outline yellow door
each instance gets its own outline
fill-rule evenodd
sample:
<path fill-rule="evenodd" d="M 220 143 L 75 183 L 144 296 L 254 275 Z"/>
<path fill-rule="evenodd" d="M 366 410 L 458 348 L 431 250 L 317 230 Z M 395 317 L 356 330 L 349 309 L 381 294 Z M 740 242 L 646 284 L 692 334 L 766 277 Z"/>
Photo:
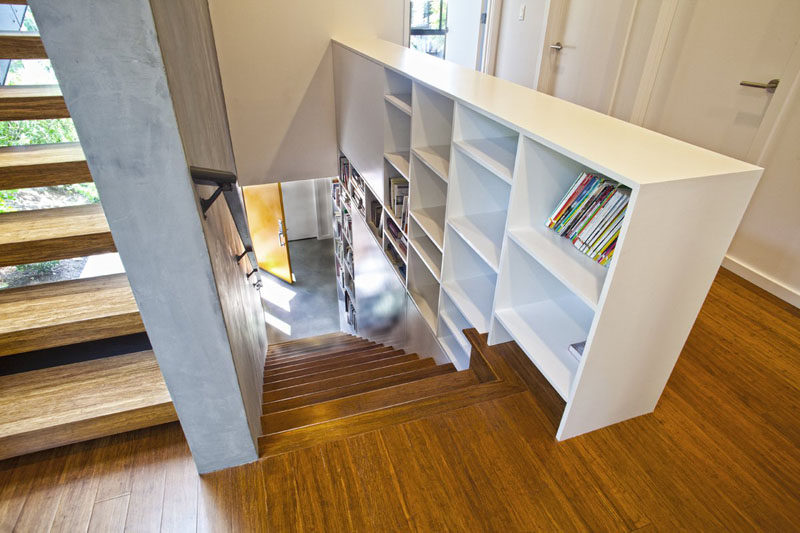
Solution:
<path fill-rule="evenodd" d="M 283 280 L 289 283 L 293 283 L 288 242 L 286 236 L 286 228 L 281 189 L 281 183 L 245 186 L 243 192 L 248 222 L 258 263 L 261 268 Z"/>

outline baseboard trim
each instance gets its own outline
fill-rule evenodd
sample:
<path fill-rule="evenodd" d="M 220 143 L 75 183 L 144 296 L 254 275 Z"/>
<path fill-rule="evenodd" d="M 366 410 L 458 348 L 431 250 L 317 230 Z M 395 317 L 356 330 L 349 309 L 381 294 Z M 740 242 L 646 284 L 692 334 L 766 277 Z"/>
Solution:
<path fill-rule="evenodd" d="M 726 255 L 722 262 L 722 266 L 770 293 L 795 307 L 800 308 L 800 292 L 785 285 L 750 266 L 728 255 Z"/>

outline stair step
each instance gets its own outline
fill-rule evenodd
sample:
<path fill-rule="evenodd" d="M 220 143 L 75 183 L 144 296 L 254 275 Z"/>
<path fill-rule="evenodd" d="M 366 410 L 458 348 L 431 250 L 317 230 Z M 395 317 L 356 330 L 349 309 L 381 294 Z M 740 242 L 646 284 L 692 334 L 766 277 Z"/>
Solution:
<path fill-rule="evenodd" d="M 27 120 L 69 118 L 69 113 L 58 85 L 43 85 L 39 86 L 0 86 L 0 121 L 17 120 Z"/>
<path fill-rule="evenodd" d="M 378 350 L 394 350 L 394 347 L 389 347 L 379 344 L 372 344 L 374 345 L 360 347 L 353 349 L 349 349 L 338 352 L 305 358 L 301 360 L 265 366 L 265 375 L 273 375 L 281 372 L 312 367 L 317 364 L 327 363 L 335 360 L 339 361 L 352 356 L 360 355 Z"/>
<path fill-rule="evenodd" d="M 304 406 L 262 416 L 261 420 L 265 435 L 270 435 L 376 410 L 383 409 L 415 400 L 464 388 L 479 383 L 473 371 L 469 371 L 450 373 L 370 391 L 309 406 Z"/>
<path fill-rule="evenodd" d="M 0 459 L 174 421 L 177 417 L 158 365 L 152 351 L 121 355 L 0 377 Z"/>
<path fill-rule="evenodd" d="M 335 376 L 313 382 L 300 384 L 271 391 L 265 389 L 262 396 L 262 402 L 267 403 L 339 388 L 345 386 L 368 381 L 388 376 L 435 366 L 435 362 L 429 358 L 416 359 L 373 369 L 368 369 L 353 373 L 340 376 Z"/>
<path fill-rule="evenodd" d="M 415 354 L 404 354 L 403 350 L 397 350 L 390 352 L 393 356 L 374 361 L 362 362 L 346 366 L 292 377 L 278 381 L 264 382 L 264 390 L 275 390 L 335 377 L 386 366 L 390 366 L 402 362 L 418 359 L 420 358 Z"/>
<path fill-rule="evenodd" d="M 33 145 L 0 147 L 0 190 L 61 185 L 78 183 L 91 182 L 92 178 L 80 143 L 70 143 Z"/>
<path fill-rule="evenodd" d="M 323 391 L 293 397 L 263 404 L 262 413 L 268 414 L 304 406 L 312 405 L 327 401 L 354 395 L 403 383 L 407 383 L 434 376 L 455 372 L 455 367 L 449 363 L 444 365 L 430 366 L 407 372 L 387 376 Z"/>
<path fill-rule="evenodd" d="M 272 391 L 319 381 L 323 381 L 332 378 L 345 376 L 351 374 L 356 374 L 364 371 L 393 366 L 397 364 L 421 359 L 415 354 L 406 354 L 401 350 L 397 350 L 396 355 L 376 361 L 364 362 L 357 364 L 333 369 L 274 382 L 264 384 L 264 391 Z"/>
<path fill-rule="evenodd" d="M 291 348 L 313 345 L 318 345 L 325 342 L 340 338 L 359 338 L 340 331 L 316 336 L 286 341 L 280 343 L 270 344 L 269 348 L 269 352 Z"/>
<path fill-rule="evenodd" d="M 320 355 L 336 351 L 341 351 L 348 348 L 353 347 L 371 345 L 377 345 L 374 342 L 362 339 L 341 339 L 343 340 L 331 341 L 325 345 L 319 346 L 309 346 L 279 353 L 268 352 L 267 357 L 267 363 L 273 363 L 284 362 L 310 356 Z"/>
<path fill-rule="evenodd" d="M 338 368 L 348 367 L 372 361 L 377 361 L 405 354 L 403 350 L 397 350 L 391 347 L 380 347 L 373 350 L 369 350 L 365 352 L 356 352 L 356 354 L 342 356 L 336 360 L 310 363 L 310 366 L 304 366 L 301 368 L 295 368 L 283 369 L 279 372 L 265 376 L 264 381 L 271 383 L 302 376 L 311 375 Z"/>
<path fill-rule="evenodd" d="M 44 46 L 38 33 L 34 32 L 12 31 L 0 31 L 0 59 L 48 59 Z"/>
<path fill-rule="evenodd" d="M 340 355 L 348 352 L 383 347 L 383 345 L 368 341 L 358 341 L 360 342 L 332 346 L 327 350 L 321 350 L 284 357 L 274 358 L 268 355 L 265 364 L 265 369 L 275 368 L 287 365 L 304 363 L 304 362 L 332 356 Z"/>
<path fill-rule="evenodd" d="M 6 213 L 0 214 L 0 267 L 76 257 L 112 252 L 116 250 L 101 204 L 86 205 Z"/>
<path fill-rule="evenodd" d="M 0 291 L 0 356 L 7 355 L 142 332 L 145 331 L 125 273 L 105 276 L 36 285 Z"/>
<path fill-rule="evenodd" d="M 524 388 L 501 382 L 492 382 L 468 386 L 457 390 L 441 394 L 437 394 L 384 409 L 380 409 L 317 424 L 259 437 L 259 452 L 262 457 L 275 456 L 295 450 L 306 448 L 325 442 L 342 439 L 388 426 L 419 419 L 481 402 L 489 401 L 524 391 Z"/>

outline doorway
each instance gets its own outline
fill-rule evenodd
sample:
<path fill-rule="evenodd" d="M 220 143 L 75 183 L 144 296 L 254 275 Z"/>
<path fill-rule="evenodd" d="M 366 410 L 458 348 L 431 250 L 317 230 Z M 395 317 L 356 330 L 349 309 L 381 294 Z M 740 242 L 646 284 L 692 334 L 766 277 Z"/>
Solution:
<path fill-rule="evenodd" d="M 261 293 L 267 323 L 268 339 L 271 344 L 333 332 L 340 330 L 339 308 L 336 287 L 330 196 L 331 179 L 323 178 L 244 187 L 244 192 L 247 214 L 256 254 L 261 269 L 263 286 Z"/>
<path fill-rule="evenodd" d="M 409 17 L 407 45 L 411 48 L 458 64 L 472 69 L 483 70 L 485 58 L 488 13 L 493 0 L 460 0 L 456 1 L 440 0 L 409 0 L 407 7 Z"/>

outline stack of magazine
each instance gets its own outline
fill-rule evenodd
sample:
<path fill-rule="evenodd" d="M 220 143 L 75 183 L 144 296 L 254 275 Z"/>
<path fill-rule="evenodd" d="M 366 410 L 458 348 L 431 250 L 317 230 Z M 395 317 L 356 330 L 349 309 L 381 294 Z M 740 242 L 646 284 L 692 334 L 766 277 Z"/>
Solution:
<path fill-rule="evenodd" d="M 600 264 L 607 266 L 612 259 L 630 196 L 630 189 L 604 176 L 583 172 L 575 181 L 547 220 L 546 225 L 562 236 L 570 240 L 576 248 Z"/>

